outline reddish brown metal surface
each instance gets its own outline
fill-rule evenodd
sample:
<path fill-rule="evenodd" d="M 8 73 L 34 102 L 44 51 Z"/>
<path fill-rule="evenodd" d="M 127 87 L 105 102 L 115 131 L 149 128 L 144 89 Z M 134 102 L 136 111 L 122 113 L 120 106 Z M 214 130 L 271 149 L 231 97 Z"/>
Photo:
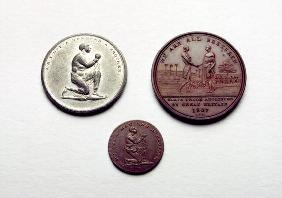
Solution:
<path fill-rule="evenodd" d="M 162 105 L 168 112 L 180 119 L 188 122 L 201 123 L 216 121 L 224 117 L 234 109 L 243 95 L 246 83 L 246 73 L 244 64 L 242 58 L 234 47 L 224 39 L 216 35 L 204 32 L 193 32 L 180 35 L 169 41 L 158 53 L 154 61 L 152 69 L 152 83 L 155 94 Z"/>
<path fill-rule="evenodd" d="M 108 149 L 109 155 L 114 165 L 118 168 L 124 172 L 131 174 L 142 174 L 147 172 L 151 170 L 158 164 L 162 157 L 164 149 L 164 145 L 162 137 L 158 129 L 151 124 L 147 122 L 140 120 L 131 120 L 133 121 L 128 121 L 118 126 L 113 132 L 109 140 Z"/>

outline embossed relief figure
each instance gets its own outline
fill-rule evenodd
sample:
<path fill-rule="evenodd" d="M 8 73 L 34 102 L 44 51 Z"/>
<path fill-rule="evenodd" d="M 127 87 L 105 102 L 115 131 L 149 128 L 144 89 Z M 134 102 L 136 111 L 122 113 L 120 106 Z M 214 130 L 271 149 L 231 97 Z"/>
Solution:
<path fill-rule="evenodd" d="M 214 78 L 216 62 L 216 58 L 215 54 L 210 50 L 212 49 L 210 45 L 207 45 L 205 49 L 206 53 L 204 55 L 202 63 L 200 65 L 196 65 L 192 62 L 192 58 L 188 52 L 189 52 L 189 46 L 185 46 L 183 47 L 183 51 L 181 55 L 182 60 L 184 64 L 183 73 L 182 77 L 186 80 L 180 85 L 179 91 L 180 93 L 185 86 L 187 90 L 185 91 L 190 92 L 193 87 L 197 86 L 195 82 L 199 81 L 197 82 L 198 86 L 200 86 L 205 87 L 207 84 L 209 89 L 208 92 L 212 92 L 215 90 L 214 85 L 213 78 Z M 198 79 L 199 77 L 201 80 L 201 84 Z M 192 75 L 194 76 L 192 80 Z"/>
<path fill-rule="evenodd" d="M 146 159 L 146 154 L 148 146 L 148 145 L 146 141 L 146 134 L 143 134 L 139 133 L 135 127 L 130 127 L 129 130 L 129 132 L 126 137 L 125 143 L 125 150 L 129 156 L 132 158 L 125 158 L 125 164 L 130 165 L 134 165 L 134 164 L 138 165 L 143 164 L 148 164 L 153 163 Z"/>
<path fill-rule="evenodd" d="M 192 59 L 189 53 L 189 46 L 184 46 L 183 49 L 183 53 L 182 51 L 181 57 L 185 65 L 185 67 L 183 69 L 183 78 L 187 79 L 189 82 L 191 79 L 191 67 L 194 66 L 196 66 L 192 63 Z"/>
<path fill-rule="evenodd" d="M 209 45 L 205 47 L 206 52 L 203 59 L 202 68 L 202 82 L 205 83 L 203 84 L 208 83 L 209 88 L 209 92 L 211 92 L 215 91 L 214 83 L 213 80 L 215 72 L 216 60 L 215 52 L 214 54 L 211 50 L 212 49 L 210 45 Z"/>
<path fill-rule="evenodd" d="M 181 55 L 182 60 L 184 64 L 185 65 L 183 69 L 182 76 L 185 80 L 181 85 L 179 89 L 180 93 L 184 87 L 187 86 L 187 90 L 189 93 L 190 89 L 190 85 L 189 85 L 191 82 L 192 68 L 197 68 L 200 66 L 195 65 L 192 63 L 192 59 L 189 53 L 189 46 L 184 46 L 183 49 L 183 51 Z M 196 70 L 197 72 L 199 71 L 197 70 Z"/>
<path fill-rule="evenodd" d="M 74 56 L 72 61 L 71 76 L 71 82 L 78 87 L 76 88 L 66 87 L 62 93 L 62 99 L 88 100 L 92 100 L 103 99 L 106 97 L 100 95 L 97 93 L 101 77 L 101 74 L 98 61 L 100 60 L 101 56 L 100 54 L 95 54 L 95 58 L 91 61 L 87 61 L 87 56 L 91 51 L 90 46 L 82 42 L 79 46 L 80 52 Z M 68 95 L 67 93 L 71 92 L 74 94 Z"/>

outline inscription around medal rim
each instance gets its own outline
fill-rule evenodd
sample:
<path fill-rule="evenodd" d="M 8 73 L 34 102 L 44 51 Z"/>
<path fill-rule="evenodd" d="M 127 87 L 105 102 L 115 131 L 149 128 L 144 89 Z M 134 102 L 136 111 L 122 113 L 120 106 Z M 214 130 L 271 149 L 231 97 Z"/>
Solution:
<path fill-rule="evenodd" d="M 77 38 L 76 39 L 70 38 L 68 38 L 63 42 L 50 51 L 45 65 L 45 69 L 47 70 L 49 69 L 50 61 L 52 61 L 54 54 L 55 56 L 57 52 L 64 47 L 63 45 L 67 46 L 66 45 L 70 44 L 70 42 L 69 40 L 73 41 L 82 40 L 86 40 L 85 35 L 81 37 L 77 36 L 76 36 Z M 110 47 L 109 46 L 113 45 L 108 42 L 108 41 L 95 38 L 92 38 L 90 35 L 89 37 L 88 35 L 87 40 L 91 39 L 89 40 L 95 41 L 100 44 L 103 42 L 104 42 L 104 44 L 111 52 L 114 56 L 114 58 L 117 64 L 118 73 L 122 72 L 121 71 L 121 67 L 122 67 L 120 63 L 123 61 L 118 57 L 119 52 L 117 52 L 114 48 Z"/>

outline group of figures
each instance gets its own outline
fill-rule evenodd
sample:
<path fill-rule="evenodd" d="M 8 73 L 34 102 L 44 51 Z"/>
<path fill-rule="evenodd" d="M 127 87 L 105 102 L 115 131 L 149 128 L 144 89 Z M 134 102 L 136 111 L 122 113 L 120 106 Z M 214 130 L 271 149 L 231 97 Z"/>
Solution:
<path fill-rule="evenodd" d="M 207 45 L 205 49 L 206 53 L 204 55 L 202 63 L 199 65 L 195 65 L 192 61 L 192 59 L 189 53 L 190 50 L 188 45 L 183 47 L 183 51 L 181 55 L 182 60 L 184 63 L 183 74 L 182 76 L 185 80 L 181 85 L 179 89 L 180 93 L 184 87 L 186 87 L 188 92 L 190 91 L 193 86 L 193 82 L 195 81 L 200 82 L 200 86 L 204 87 L 208 85 L 209 91 L 207 92 L 211 92 L 215 91 L 214 80 L 215 69 L 216 63 L 216 55 L 210 50 L 212 49 L 210 45 Z M 191 78 L 193 74 L 197 78 Z"/>

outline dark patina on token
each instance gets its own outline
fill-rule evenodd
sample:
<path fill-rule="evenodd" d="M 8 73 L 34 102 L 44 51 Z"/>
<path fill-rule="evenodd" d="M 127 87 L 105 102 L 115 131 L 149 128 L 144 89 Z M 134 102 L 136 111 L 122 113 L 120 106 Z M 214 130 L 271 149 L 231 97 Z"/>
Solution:
<path fill-rule="evenodd" d="M 118 126 L 113 132 L 109 140 L 108 149 L 109 155 L 114 165 L 124 172 L 131 174 L 143 174 L 148 172 L 154 168 L 158 164 L 162 157 L 164 149 L 164 145 L 162 137 L 158 129 L 151 124 L 145 121 L 139 120 L 131 120 L 133 121 L 128 121 Z"/>
<path fill-rule="evenodd" d="M 224 117 L 234 109 L 243 95 L 246 83 L 246 73 L 244 64 L 242 58 L 234 47 L 224 39 L 216 35 L 204 32 L 190 32 L 178 36 L 169 41 L 158 53 L 154 61 L 152 69 L 152 83 L 154 91 L 159 101 L 167 111 L 181 120 L 194 123 L 206 123 L 216 121 Z"/>

